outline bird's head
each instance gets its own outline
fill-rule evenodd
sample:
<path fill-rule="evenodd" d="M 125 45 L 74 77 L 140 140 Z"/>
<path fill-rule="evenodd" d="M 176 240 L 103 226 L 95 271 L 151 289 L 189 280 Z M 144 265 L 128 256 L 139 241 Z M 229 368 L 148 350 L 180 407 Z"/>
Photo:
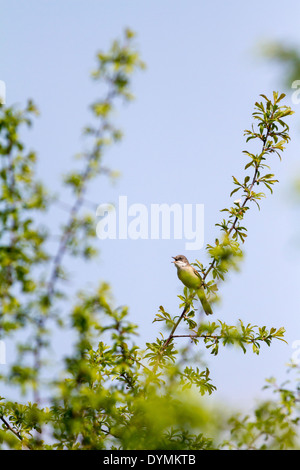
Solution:
<path fill-rule="evenodd" d="M 184 255 L 178 255 L 174 257 L 171 257 L 175 260 L 171 262 L 174 263 L 177 268 L 181 268 L 187 266 L 189 263 L 187 259 Z"/>

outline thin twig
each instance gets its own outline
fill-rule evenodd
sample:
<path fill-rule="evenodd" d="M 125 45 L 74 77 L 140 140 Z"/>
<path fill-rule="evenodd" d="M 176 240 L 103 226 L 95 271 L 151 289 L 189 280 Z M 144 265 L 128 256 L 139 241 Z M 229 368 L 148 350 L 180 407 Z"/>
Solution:
<path fill-rule="evenodd" d="M 249 188 L 248 194 L 245 198 L 241 207 L 242 210 L 251 198 L 251 193 L 254 186 L 256 182 L 257 175 L 258 173 L 259 163 L 256 163 L 254 175 L 251 184 Z M 270 128 L 271 127 L 267 126 L 267 132 L 265 137 L 263 143 L 261 154 L 265 153 L 266 149 L 266 144 L 270 134 Z M 213 259 L 213 260 L 206 271 L 203 275 L 203 280 L 205 280 L 209 273 L 213 268 L 216 262 L 216 258 Z M 235 228 L 236 224 L 238 220 L 238 217 L 236 216 L 228 232 L 229 236 Z M 273 112 L 271 117 L 272 118 L 274 113 Z"/>

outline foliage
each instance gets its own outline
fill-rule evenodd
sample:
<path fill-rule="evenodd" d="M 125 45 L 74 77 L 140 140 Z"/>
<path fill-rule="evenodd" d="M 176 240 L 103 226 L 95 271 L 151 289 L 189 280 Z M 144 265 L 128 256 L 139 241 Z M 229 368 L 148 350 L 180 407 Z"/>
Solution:
<path fill-rule="evenodd" d="M 222 444 L 228 448 L 269 450 L 284 449 L 299 449 L 299 435 L 298 428 L 300 416 L 299 415 L 299 408 L 297 404 L 299 400 L 299 379 L 295 379 L 296 388 L 291 385 L 287 387 L 289 381 L 279 386 L 273 377 L 267 380 L 266 388 L 273 388 L 273 392 L 279 397 L 275 400 L 269 400 L 259 404 L 254 411 L 253 416 L 248 415 L 244 416 L 237 414 L 231 417 L 229 422 L 231 434 L 229 440 Z M 299 365 L 292 363 L 289 370 L 295 369 L 299 373 Z"/>
<path fill-rule="evenodd" d="M 285 44 L 281 41 L 282 42 L 273 41 L 269 41 L 262 44 L 260 54 L 265 58 L 273 62 L 279 63 L 285 71 L 284 85 L 287 89 L 291 89 L 292 83 L 297 81 L 297 87 L 299 86 L 300 68 L 300 60 L 299 47 L 293 45 Z"/>
<path fill-rule="evenodd" d="M 32 115 L 37 114 L 35 106 L 30 101 L 24 111 L 2 106 L 0 112 L 1 197 L 0 202 L 1 269 L 0 296 L 1 309 L 0 328 L 2 338 L 14 340 L 18 350 L 17 358 L 0 377 L 3 384 L 16 388 L 20 397 L 17 401 L 3 396 L 0 401 L 1 443 L 3 448 L 54 449 L 173 449 L 253 448 L 265 436 L 264 448 L 296 447 L 296 400 L 293 392 L 281 389 L 279 402 L 265 404 L 256 410 L 254 418 L 233 416 L 227 424 L 227 416 L 216 408 L 212 409 L 204 395 L 210 396 L 216 389 L 207 366 L 201 362 L 199 350 L 202 346 L 216 356 L 222 347 L 238 346 L 245 353 L 248 349 L 259 355 L 262 343 L 269 347 L 274 339 L 284 340 L 284 329 L 247 324 L 229 325 L 216 319 L 210 322 L 197 322 L 194 293 L 185 288 L 179 298 L 182 313 L 178 316 L 168 312 L 162 305 L 154 318 L 168 334 L 161 332 L 156 340 L 146 344 L 144 351 L 135 344 L 136 326 L 129 321 L 127 307 L 115 307 L 108 283 L 103 283 L 89 291 L 85 289 L 78 292 L 72 305 L 66 294 L 66 255 L 87 261 L 95 255 L 93 218 L 84 211 L 88 184 L 100 174 L 110 175 L 112 171 L 103 166 L 103 154 L 108 147 L 121 139 L 121 131 L 113 125 L 112 118 L 118 99 L 131 100 L 131 74 L 144 66 L 132 43 L 135 34 L 126 29 L 123 41 L 115 41 L 108 53 L 99 52 L 93 78 L 100 81 L 105 90 L 103 99 L 96 100 L 90 107 L 95 124 L 87 126 L 84 130 L 90 150 L 80 153 L 81 167 L 64 176 L 64 184 L 70 189 L 74 200 L 60 234 L 56 253 L 52 257 L 47 244 L 52 231 L 40 225 L 39 216 L 55 202 L 45 186 L 37 181 L 35 172 L 36 154 L 27 150 L 20 137 L 22 125 L 31 125 Z M 271 190 L 276 180 L 266 163 L 275 155 L 280 156 L 289 137 L 285 118 L 293 112 L 280 104 L 284 96 L 274 92 L 271 100 L 262 94 L 253 114 L 256 125 L 245 131 L 247 142 L 254 140 L 261 145 L 258 153 L 244 152 L 248 160 L 244 170 L 248 172 L 241 183 L 233 176 L 234 188 L 231 194 L 240 191 L 241 198 L 223 211 L 228 216 L 219 223 L 220 237 L 206 247 L 209 262 L 206 267 L 196 259 L 195 264 L 203 279 L 203 285 L 213 302 L 220 286 L 229 271 L 236 268 L 242 255 L 242 245 L 247 237 L 244 219 L 252 201 L 257 204 L 265 195 L 257 186 Z M 47 354 L 50 350 L 53 333 L 57 328 L 74 336 L 73 350 L 62 360 L 60 372 L 53 378 L 47 374 Z M 177 333 L 179 325 L 187 327 L 184 334 Z M 189 344 L 178 347 L 183 338 L 187 338 Z M 226 437 L 228 426 L 232 429 L 230 438 Z M 27 397 L 32 393 L 32 401 L 21 398 Z"/>

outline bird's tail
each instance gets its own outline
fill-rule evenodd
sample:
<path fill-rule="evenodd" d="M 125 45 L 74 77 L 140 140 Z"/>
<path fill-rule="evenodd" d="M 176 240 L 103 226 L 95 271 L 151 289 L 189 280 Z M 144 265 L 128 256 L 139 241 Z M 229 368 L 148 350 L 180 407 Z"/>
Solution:
<path fill-rule="evenodd" d="M 199 289 L 198 288 L 197 294 L 202 305 L 203 309 L 207 316 L 213 314 L 213 312 L 209 303 L 207 299 L 203 288 Z"/>

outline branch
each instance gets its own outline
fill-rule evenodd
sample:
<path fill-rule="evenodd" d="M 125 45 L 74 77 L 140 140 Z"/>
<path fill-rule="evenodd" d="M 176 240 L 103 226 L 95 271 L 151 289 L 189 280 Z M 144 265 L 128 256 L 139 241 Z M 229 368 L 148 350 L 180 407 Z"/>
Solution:
<path fill-rule="evenodd" d="M 258 175 L 260 162 L 258 162 L 255 166 L 254 176 L 253 176 L 251 185 L 250 185 L 248 194 L 244 199 L 242 206 L 241 204 L 241 209 L 243 209 L 251 198 L 251 192 L 254 186 L 257 181 L 257 177 Z M 262 156 L 266 151 L 266 143 L 269 137 L 270 133 L 270 126 L 267 126 L 267 132 L 263 142 L 261 153 Z M 216 261 L 215 257 L 207 269 L 203 274 L 203 280 L 204 282 L 206 278 L 215 265 Z M 239 220 L 237 216 L 236 216 L 232 223 L 231 227 L 228 232 L 228 235 L 231 235 L 232 231 L 235 230 L 236 224 Z M 271 118 L 272 120 L 274 113 L 273 111 Z"/>
<path fill-rule="evenodd" d="M 258 132 L 254 132 L 252 124 L 252 131 L 246 130 L 244 135 L 248 135 L 247 142 L 251 139 L 258 138 L 262 141 L 262 146 L 260 154 L 255 155 L 245 151 L 251 158 L 250 162 L 244 168 L 254 167 L 254 173 L 249 185 L 250 176 L 246 176 L 243 184 L 239 183 L 233 176 L 237 188 L 232 191 L 231 195 L 238 190 L 243 189 L 245 194 L 244 199 L 242 204 L 238 203 L 237 208 L 223 209 L 230 214 L 227 222 L 224 220 L 222 224 L 218 224 L 225 233 L 228 238 L 232 238 L 237 240 L 239 235 L 243 243 L 245 234 L 241 231 L 245 229 L 239 225 L 237 226 L 238 221 L 242 219 L 247 209 L 246 204 L 251 200 L 257 203 L 256 198 L 258 200 L 265 194 L 261 193 L 255 194 L 253 191 L 255 184 L 263 183 L 272 193 L 271 186 L 277 181 L 272 179 L 274 175 L 268 174 L 260 177 L 260 168 L 267 167 L 262 162 L 265 158 L 266 154 L 276 153 L 280 158 L 279 152 L 284 150 L 283 144 L 289 141 L 290 138 L 287 132 L 289 128 L 282 119 L 287 116 L 293 113 L 289 107 L 284 106 L 280 107 L 277 103 L 286 95 L 273 92 L 273 102 L 263 95 L 260 95 L 265 99 L 266 104 L 256 102 L 255 105 L 254 119 L 258 120 Z M 205 285 L 205 280 L 210 272 L 214 269 L 213 277 L 218 277 L 224 280 L 223 273 L 227 271 L 228 262 L 225 256 L 225 267 L 221 265 L 223 258 L 223 254 L 220 255 L 220 245 L 217 239 L 216 244 L 217 251 L 214 253 L 214 247 L 208 245 L 207 247 L 210 251 L 210 256 L 213 258 L 206 271 L 198 261 L 201 270 L 203 286 L 212 291 L 216 288 L 216 285 Z M 169 335 L 157 352 L 157 359 L 153 371 L 157 369 L 160 359 L 173 338 L 178 337 L 188 337 L 193 339 L 202 336 L 189 334 L 183 335 L 175 335 L 176 330 L 183 319 L 191 304 L 185 298 L 185 306 L 183 311 L 173 327 Z M 232 247 L 231 255 L 239 254 L 239 245 L 237 241 L 236 247 Z M 165 321 L 170 321 L 169 315 L 165 317 Z M 255 338 L 253 338 L 253 348 L 256 347 L 255 342 Z M 220 269 L 217 271 L 217 263 L 220 263 Z M 282 131 L 278 131 L 278 126 L 282 126 Z M 282 140 L 278 141 L 279 136 Z M 225 244 L 221 248 L 225 247 Z"/>
<path fill-rule="evenodd" d="M 28 449 L 31 450 L 31 448 L 27 441 L 25 443 L 23 438 L 20 433 L 13 428 L 2 414 L 0 417 L 0 419 L 3 423 L 5 425 L 6 429 L 13 433 L 23 444 L 25 444 Z"/>

